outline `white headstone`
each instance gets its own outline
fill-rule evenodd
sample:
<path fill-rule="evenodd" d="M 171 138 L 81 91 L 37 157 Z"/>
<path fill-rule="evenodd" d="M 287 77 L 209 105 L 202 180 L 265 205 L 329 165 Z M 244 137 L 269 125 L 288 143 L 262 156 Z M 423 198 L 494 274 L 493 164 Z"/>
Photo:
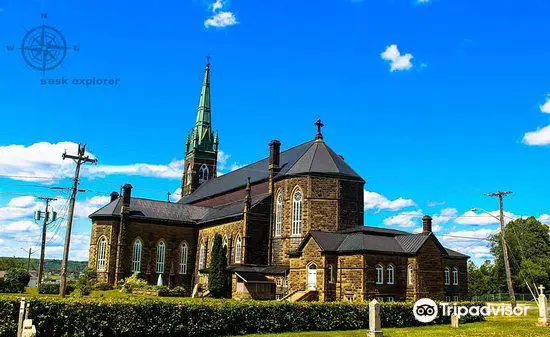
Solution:
<path fill-rule="evenodd" d="M 548 306 L 547 299 L 544 293 L 544 286 L 540 285 L 539 288 L 540 291 L 538 299 L 538 303 L 539 315 L 538 319 L 537 326 L 550 326 L 550 320 L 548 316 Z"/>
<path fill-rule="evenodd" d="M 460 327 L 459 326 L 459 315 L 453 313 L 451 316 L 451 327 L 456 328 Z"/>
<path fill-rule="evenodd" d="M 381 330 L 380 309 L 380 305 L 376 299 L 373 299 L 369 304 L 369 330 L 367 336 L 370 337 L 383 337 L 383 334 Z"/>
<path fill-rule="evenodd" d="M 32 320 L 30 319 L 25 319 L 23 323 L 23 327 L 21 337 L 35 337 L 37 336 L 36 327 L 32 324 Z"/>
<path fill-rule="evenodd" d="M 163 281 L 162 274 L 159 274 L 157 282 L 157 286 L 161 286 L 163 285 Z"/>

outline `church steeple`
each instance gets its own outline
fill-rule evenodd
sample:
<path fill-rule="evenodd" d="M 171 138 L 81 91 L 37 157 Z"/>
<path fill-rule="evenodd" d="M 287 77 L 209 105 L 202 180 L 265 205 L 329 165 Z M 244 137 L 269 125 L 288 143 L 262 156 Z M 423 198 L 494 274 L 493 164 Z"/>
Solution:
<path fill-rule="evenodd" d="M 216 176 L 216 166 L 218 147 L 218 136 L 213 133 L 211 119 L 211 104 L 210 81 L 210 58 L 208 57 L 203 79 L 197 112 L 196 122 L 191 132 L 188 134 L 186 142 L 186 154 L 184 170 L 184 175 L 182 181 L 182 196 L 189 195 L 202 183 Z"/>

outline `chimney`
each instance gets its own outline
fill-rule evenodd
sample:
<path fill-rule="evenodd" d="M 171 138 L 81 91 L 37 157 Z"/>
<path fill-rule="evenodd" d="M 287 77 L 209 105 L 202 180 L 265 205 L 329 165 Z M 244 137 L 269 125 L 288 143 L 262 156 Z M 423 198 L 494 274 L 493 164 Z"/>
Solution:
<path fill-rule="evenodd" d="M 432 217 L 428 215 L 424 215 L 422 218 L 423 226 L 423 234 L 428 234 L 432 232 Z"/>
<path fill-rule="evenodd" d="M 280 162 L 280 146 L 281 144 L 279 140 L 272 140 L 269 144 L 270 149 L 269 164 L 269 170 L 271 170 L 277 172 L 279 171 L 280 167 L 279 168 Z"/>
<path fill-rule="evenodd" d="M 119 193 L 115 191 L 113 191 L 110 195 L 110 202 L 112 202 L 118 199 L 119 197 Z"/>
<path fill-rule="evenodd" d="M 131 195 L 132 185 L 130 184 L 125 184 L 123 187 L 123 195 L 122 212 L 129 212 L 130 208 Z"/>

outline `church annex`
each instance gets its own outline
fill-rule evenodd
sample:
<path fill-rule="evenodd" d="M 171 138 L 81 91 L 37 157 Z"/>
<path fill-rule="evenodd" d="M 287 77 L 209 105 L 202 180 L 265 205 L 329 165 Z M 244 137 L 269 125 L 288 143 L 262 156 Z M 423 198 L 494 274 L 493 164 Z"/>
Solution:
<path fill-rule="evenodd" d="M 125 185 L 121 196 L 114 191 L 111 195 L 111 202 L 91 215 L 92 225 L 89 266 L 96 269 L 100 279 L 113 284 L 138 272 L 152 284 L 159 282 L 171 287 L 182 285 L 189 289 L 206 289 L 210 256 L 214 235 L 220 234 L 227 249 L 232 288 L 230 296 L 235 298 L 337 301 L 347 301 L 377 298 L 387 301 L 397 301 L 427 297 L 444 300 L 462 300 L 468 297 L 467 272 L 467 256 L 443 247 L 432 231 L 431 216 L 423 216 L 423 232 L 415 234 L 398 230 L 363 226 L 363 197 L 365 181 L 327 144 L 322 134 L 322 122 L 316 122 L 317 132 L 312 140 L 281 151 L 281 142 L 273 139 L 266 148 L 266 158 L 221 176 L 217 176 L 218 135 L 213 132 L 211 121 L 210 90 L 210 64 L 206 65 L 195 126 L 187 137 L 181 201 L 175 203 L 132 197 L 132 185 Z"/>

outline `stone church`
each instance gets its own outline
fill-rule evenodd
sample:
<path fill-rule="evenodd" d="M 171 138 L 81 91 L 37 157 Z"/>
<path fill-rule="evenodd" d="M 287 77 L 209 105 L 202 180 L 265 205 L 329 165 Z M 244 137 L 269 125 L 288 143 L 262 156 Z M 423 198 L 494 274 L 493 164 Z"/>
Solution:
<path fill-rule="evenodd" d="M 92 226 L 89 266 L 95 268 L 100 279 L 113 284 L 137 272 L 151 284 L 161 283 L 170 287 L 183 286 L 189 289 L 206 289 L 213 239 L 216 234 L 220 234 L 226 247 L 232 288 L 229 297 L 243 299 L 279 299 L 293 301 L 350 301 L 376 298 L 386 301 L 399 301 L 424 297 L 445 300 L 462 300 L 468 297 L 467 272 L 467 256 L 444 247 L 432 232 L 432 218 L 427 215 L 422 218 L 423 231 L 415 234 L 394 229 L 364 226 L 363 197 L 365 182 L 323 138 L 321 121 L 317 121 L 314 139 L 281 151 L 281 142 L 273 139 L 266 148 L 266 158 L 223 175 L 217 175 L 218 135 L 214 133 L 211 121 L 210 86 L 210 64 L 206 64 L 195 126 L 187 136 L 181 200 L 175 203 L 132 197 L 132 185 L 124 185 L 122 196 L 113 191 L 110 203 L 90 215 Z"/>

